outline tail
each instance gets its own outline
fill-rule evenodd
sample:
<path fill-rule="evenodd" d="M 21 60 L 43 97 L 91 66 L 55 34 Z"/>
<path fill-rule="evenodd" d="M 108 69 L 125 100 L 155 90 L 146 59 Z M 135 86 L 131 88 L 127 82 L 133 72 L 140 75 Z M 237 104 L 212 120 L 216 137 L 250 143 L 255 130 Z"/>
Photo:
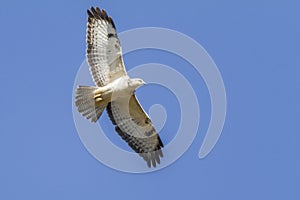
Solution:
<path fill-rule="evenodd" d="M 98 87 L 88 86 L 78 86 L 77 91 L 76 89 L 75 104 L 77 107 L 79 112 L 85 117 L 92 122 L 96 122 L 102 114 L 108 103 L 108 102 L 104 100 L 101 98 L 101 94 L 95 95 L 95 91 L 99 88 Z"/>

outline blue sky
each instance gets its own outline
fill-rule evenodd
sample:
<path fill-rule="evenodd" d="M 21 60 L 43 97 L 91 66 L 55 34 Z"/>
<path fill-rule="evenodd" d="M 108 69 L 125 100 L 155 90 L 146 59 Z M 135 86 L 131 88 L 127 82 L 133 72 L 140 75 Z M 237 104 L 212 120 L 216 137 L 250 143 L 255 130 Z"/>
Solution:
<path fill-rule="evenodd" d="M 0 41 L 0 53 L 1 57 L 0 82 L 2 87 L 0 119 L 1 123 L 0 130 L 0 199 L 118 199 L 122 198 L 163 199 L 169 198 L 178 199 L 299 199 L 300 157 L 299 141 L 300 89 L 300 62 L 299 49 L 300 43 L 299 2 L 290 0 L 284 1 L 258 0 L 243 2 L 235 0 L 221 1 L 111 1 L 33 1 L 12 1 L 1 2 L 0 11 L 1 36 Z M 215 61 L 222 75 L 226 88 L 228 105 L 226 122 L 221 138 L 209 156 L 202 160 L 197 159 L 198 151 L 209 123 L 210 113 L 209 95 L 203 81 L 190 69 L 184 67 L 189 64 L 169 54 L 150 50 L 132 53 L 125 57 L 125 62 L 128 69 L 138 64 L 157 62 L 180 68 L 182 73 L 194 83 L 193 88 L 200 91 L 197 95 L 200 100 L 201 112 L 201 124 L 198 135 L 192 145 L 184 155 L 172 165 L 155 173 L 134 175 L 118 172 L 101 164 L 86 151 L 77 134 L 72 116 L 72 88 L 77 71 L 85 56 L 85 47 L 86 11 L 93 4 L 106 9 L 113 18 L 119 31 L 148 26 L 155 26 L 173 29 L 189 35 L 203 46 Z M 148 107 L 156 100 L 141 94 L 142 104 Z M 166 132 L 173 130 L 171 116 Z M 163 141 L 167 142 L 172 137 L 166 136 Z M 161 104 L 174 100 L 165 99 Z"/>

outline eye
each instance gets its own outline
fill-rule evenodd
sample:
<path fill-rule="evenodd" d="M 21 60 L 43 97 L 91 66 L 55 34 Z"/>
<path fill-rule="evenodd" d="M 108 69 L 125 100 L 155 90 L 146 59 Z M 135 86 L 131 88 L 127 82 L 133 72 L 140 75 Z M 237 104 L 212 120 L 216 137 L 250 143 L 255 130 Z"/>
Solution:
<path fill-rule="evenodd" d="M 129 80 L 127 81 L 129 88 L 131 85 L 131 81 Z"/>

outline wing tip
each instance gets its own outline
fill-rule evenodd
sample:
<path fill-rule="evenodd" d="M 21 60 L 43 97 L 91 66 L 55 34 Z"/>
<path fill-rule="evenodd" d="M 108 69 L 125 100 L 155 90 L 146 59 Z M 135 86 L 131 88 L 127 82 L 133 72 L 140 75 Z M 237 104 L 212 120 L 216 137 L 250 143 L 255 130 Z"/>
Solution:
<path fill-rule="evenodd" d="M 158 139 L 159 149 L 160 147 L 163 148 L 164 146 L 164 145 L 160 137 L 158 135 Z"/>
<path fill-rule="evenodd" d="M 87 8 L 87 13 L 89 17 L 93 18 L 94 17 L 90 10 L 88 9 Z"/>
<path fill-rule="evenodd" d="M 160 158 L 164 157 L 163 156 L 162 150 L 162 146 L 158 143 L 154 150 L 146 150 L 135 146 L 134 142 L 132 143 L 133 138 L 129 135 L 123 131 L 121 129 L 118 125 L 117 127 L 116 125 L 115 130 L 123 140 L 125 140 L 130 147 L 143 158 L 146 162 L 148 167 L 150 168 L 153 166 L 155 169 L 158 163 L 159 165 L 160 163 Z M 114 122 L 113 119 L 112 122 Z"/>
<path fill-rule="evenodd" d="M 102 19 L 106 21 L 115 29 L 116 29 L 116 27 L 112 18 L 109 16 L 108 15 L 105 9 L 102 9 L 102 10 L 97 6 L 95 7 L 91 6 L 90 9 L 87 10 L 88 17 L 91 18 Z"/>
<path fill-rule="evenodd" d="M 146 161 L 147 165 L 150 169 L 152 167 L 156 168 L 157 164 L 158 164 L 162 163 L 160 162 L 160 158 L 163 157 L 161 149 L 157 150 L 151 152 L 139 153 L 140 156 Z"/>

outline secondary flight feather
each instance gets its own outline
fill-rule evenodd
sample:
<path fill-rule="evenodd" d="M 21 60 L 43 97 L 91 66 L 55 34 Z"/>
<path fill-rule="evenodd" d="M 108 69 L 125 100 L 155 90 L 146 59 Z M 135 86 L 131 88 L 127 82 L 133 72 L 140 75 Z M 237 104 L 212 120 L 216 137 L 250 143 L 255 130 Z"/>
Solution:
<path fill-rule="evenodd" d="M 140 78 L 131 78 L 127 75 L 122 56 L 122 51 L 119 39 L 117 34 L 115 25 L 111 17 L 107 15 L 106 10 L 92 7 L 87 11 L 88 17 L 86 43 L 87 41 L 86 57 L 89 65 L 89 69 L 94 82 L 96 86 L 78 86 L 75 98 L 75 104 L 82 115 L 92 122 L 96 122 L 106 108 L 109 117 L 115 127 L 116 131 L 125 142 L 147 162 L 148 167 L 155 166 L 160 163 L 160 159 L 163 155 L 162 150 L 163 144 L 149 117 L 140 104 L 135 94 L 135 90 L 146 83 Z"/>

